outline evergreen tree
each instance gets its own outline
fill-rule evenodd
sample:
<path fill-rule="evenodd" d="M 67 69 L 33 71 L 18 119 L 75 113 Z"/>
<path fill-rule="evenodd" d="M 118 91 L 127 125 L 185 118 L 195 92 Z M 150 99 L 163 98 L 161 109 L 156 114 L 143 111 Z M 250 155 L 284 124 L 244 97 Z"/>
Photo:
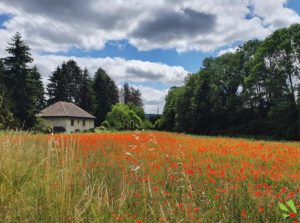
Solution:
<path fill-rule="evenodd" d="M 131 86 L 131 102 L 135 105 L 141 107 L 143 106 L 142 98 L 142 94 L 140 90 L 139 89 L 135 89 L 135 88 Z"/>
<path fill-rule="evenodd" d="M 30 73 L 30 78 L 32 81 L 31 86 L 32 84 L 33 90 L 32 94 L 35 96 L 36 105 L 35 105 L 38 110 L 42 110 L 45 106 L 46 105 L 45 94 L 43 83 L 41 79 L 41 75 L 38 70 L 36 66 L 34 66 Z"/>
<path fill-rule="evenodd" d="M 79 106 L 85 110 L 92 114 L 95 114 L 96 112 L 97 105 L 96 104 L 96 98 L 95 93 L 93 87 L 93 82 L 89 75 L 87 68 L 85 68 L 83 72 L 82 83 L 80 90 L 80 97 Z"/>
<path fill-rule="evenodd" d="M 13 122 L 13 115 L 11 112 L 11 104 L 9 98 L 7 94 L 7 90 L 4 84 L 4 67 L 3 62 L 4 61 L 0 60 L 0 129 L 5 129 L 10 127 Z"/>
<path fill-rule="evenodd" d="M 141 91 L 138 89 L 136 89 L 132 86 L 128 86 L 130 85 L 126 82 L 121 90 L 122 95 L 120 96 L 124 99 L 124 103 L 128 105 L 130 103 L 135 104 L 133 105 L 141 107 L 143 106 L 142 97 Z"/>
<path fill-rule="evenodd" d="M 31 63 L 33 60 L 30 53 L 30 49 L 25 43 L 22 39 L 20 33 L 16 33 L 11 42 L 6 50 L 10 55 L 4 59 L 5 71 L 4 82 L 9 92 L 10 97 L 13 102 L 12 112 L 18 120 L 20 127 L 31 128 L 35 124 L 36 120 L 36 114 L 38 113 L 38 109 L 36 107 L 36 99 L 34 93 L 33 86 L 31 85 L 32 81 L 30 74 L 30 70 L 28 67 L 28 63 Z"/>
<path fill-rule="evenodd" d="M 47 93 L 49 98 L 48 101 L 48 105 L 50 105 L 56 102 L 61 101 L 68 101 L 68 97 L 66 87 L 68 83 L 66 77 L 62 71 L 62 68 L 58 66 L 52 74 L 49 79 L 49 83 L 47 86 Z"/>
<path fill-rule="evenodd" d="M 74 60 L 70 60 L 67 62 L 63 62 L 61 66 L 58 66 L 52 74 L 49 79 L 50 83 L 47 86 L 47 93 L 49 97 L 48 104 L 52 104 L 58 101 L 62 101 L 71 102 L 80 105 L 81 95 L 81 91 L 83 80 L 83 76 L 82 72 L 80 68 Z"/>
<path fill-rule="evenodd" d="M 124 104 L 127 104 L 132 101 L 131 97 L 131 93 L 129 84 L 127 82 L 125 83 L 124 83 L 122 91 L 123 95 L 124 94 L 123 96 L 124 100 Z"/>
<path fill-rule="evenodd" d="M 93 86 L 96 97 L 96 101 L 97 105 L 96 112 L 97 124 L 101 123 L 105 120 L 107 113 L 111 111 L 113 105 L 117 103 L 118 103 L 118 90 L 116 85 L 114 82 L 102 68 L 99 68 L 95 74 Z"/>
<path fill-rule="evenodd" d="M 4 71 L 5 73 L 3 61 L 4 60 L 0 59 L 0 82 L 1 88 L 4 88 L 5 85 L 4 80 Z"/>
<path fill-rule="evenodd" d="M 76 104 L 79 104 L 80 102 L 81 93 L 80 93 L 82 82 L 83 77 L 82 72 L 80 68 L 77 63 L 73 60 L 70 60 L 68 61 L 62 65 L 62 72 L 63 76 L 65 76 L 67 80 L 66 91 L 67 91 L 68 99 L 67 101 L 72 102 Z"/>
<path fill-rule="evenodd" d="M 6 129 L 12 127 L 13 127 L 14 119 L 13 115 L 10 109 L 10 104 L 11 106 L 9 99 L 8 101 L 7 96 L 5 93 L 4 88 L 0 88 L 0 129 Z"/>

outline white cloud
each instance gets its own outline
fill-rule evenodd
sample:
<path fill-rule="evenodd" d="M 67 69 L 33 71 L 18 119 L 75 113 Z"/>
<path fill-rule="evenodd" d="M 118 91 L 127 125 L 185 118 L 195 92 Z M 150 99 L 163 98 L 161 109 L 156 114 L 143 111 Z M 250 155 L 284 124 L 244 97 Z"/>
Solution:
<path fill-rule="evenodd" d="M 46 79 L 56 67 L 64 61 L 71 59 L 75 59 L 81 67 L 87 67 L 92 74 L 100 67 L 107 71 L 108 73 L 116 82 L 121 83 L 126 81 L 131 82 L 141 83 L 148 82 L 155 82 L 162 83 L 168 86 L 179 85 L 183 83 L 185 76 L 189 73 L 185 69 L 179 66 L 170 66 L 165 64 L 159 63 L 155 63 L 146 61 L 134 60 L 126 60 L 122 58 L 113 58 L 109 57 L 103 58 L 77 57 L 72 57 L 52 55 L 32 55 L 35 59 L 34 63 L 35 63 L 44 75 Z"/>
<path fill-rule="evenodd" d="M 79 66 L 88 68 L 92 76 L 99 67 L 100 67 L 107 71 L 107 72 L 116 82 L 119 86 L 125 82 L 134 83 L 134 86 L 139 88 L 142 93 L 145 111 L 148 113 L 156 113 L 158 107 L 161 113 L 162 112 L 165 101 L 164 99 L 169 87 L 176 85 L 182 85 L 185 77 L 189 73 L 181 67 L 177 66 L 169 66 L 165 64 L 148 62 L 147 61 L 131 60 L 127 60 L 120 58 L 109 58 L 111 57 L 101 58 L 75 57 L 71 57 L 51 55 L 46 55 L 42 56 L 34 55 L 35 61 L 34 61 L 43 76 L 44 83 L 47 84 L 49 76 L 59 64 L 70 59 L 73 59 L 78 62 Z M 166 86 L 164 87 L 148 87 L 145 83 L 151 83 L 151 86 L 158 84 Z"/>
<path fill-rule="evenodd" d="M 216 54 L 219 56 L 220 56 L 227 53 L 234 53 L 240 48 L 238 47 L 231 47 L 233 48 L 229 48 L 221 50 Z"/>
<path fill-rule="evenodd" d="M 269 26 L 273 29 L 285 27 L 293 23 L 298 23 L 300 22 L 299 15 L 294 11 L 293 10 L 286 7 L 288 0 L 252 0 L 249 2 L 253 5 L 254 11 L 253 10 L 254 15 L 261 17 L 264 26 Z"/>
<path fill-rule="evenodd" d="M 5 13 L 12 15 L 12 18 L 4 23 L 5 29 L 0 29 L 0 57 L 6 56 L 5 49 L 10 38 L 17 31 L 21 32 L 25 40 L 31 47 L 35 61 L 44 77 L 45 81 L 58 64 L 71 58 L 75 59 L 83 67 L 88 67 L 92 74 L 99 67 L 104 68 L 116 82 L 121 83 L 125 81 L 133 82 L 139 86 L 144 92 L 146 110 L 154 112 L 158 106 L 162 109 L 166 89 L 148 87 L 147 83 L 163 83 L 166 88 L 175 85 L 181 85 L 187 72 L 184 68 L 177 66 L 169 66 L 165 64 L 136 60 L 127 60 L 120 58 L 109 58 L 68 57 L 48 54 L 55 52 L 67 52 L 71 49 L 88 50 L 95 50 L 102 49 L 109 40 L 126 40 L 140 50 L 163 49 L 175 49 L 179 52 L 192 50 L 201 51 L 212 51 L 224 46 L 228 46 L 237 41 L 244 41 L 256 38 L 260 39 L 264 38 L 277 28 L 300 22 L 300 16 L 294 11 L 286 7 L 287 0 L 187 0 L 183 1 L 173 0 L 158 0 L 154 1 L 138 0 L 114 0 L 110 1 L 96 0 L 25 0 L 0 0 L 0 14 Z M 220 55 L 227 52 L 233 52 L 235 48 L 219 51 Z"/>
<path fill-rule="evenodd" d="M 150 87 L 146 87 L 142 85 L 135 85 L 133 86 L 139 89 L 140 89 L 143 94 L 144 108 L 147 113 L 155 114 L 159 111 L 160 115 L 162 113 L 165 101 L 165 97 L 168 92 L 168 89 L 158 90 L 160 89 L 155 89 Z"/>
<path fill-rule="evenodd" d="M 75 0 L 71 2 L 67 0 L 25 0 L 3 0 L 0 4 L 0 10 L 14 15 L 13 19 L 5 23 L 9 35 L 19 30 L 35 51 L 44 51 L 49 52 L 66 51 L 72 48 L 85 49 L 102 49 L 108 40 L 119 40 L 126 39 L 140 50 L 148 50 L 156 48 L 175 49 L 180 52 L 189 50 L 210 51 L 222 46 L 238 41 L 242 41 L 257 38 L 264 38 L 277 28 L 300 22 L 300 16 L 294 11 L 286 7 L 287 0 L 213 0 L 209 1 L 203 0 L 187 0 L 183 1 L 167 0 L 148 1 L 132 0 L 125 1 L 117 0 L 113 1 L 93 0 Z"/>

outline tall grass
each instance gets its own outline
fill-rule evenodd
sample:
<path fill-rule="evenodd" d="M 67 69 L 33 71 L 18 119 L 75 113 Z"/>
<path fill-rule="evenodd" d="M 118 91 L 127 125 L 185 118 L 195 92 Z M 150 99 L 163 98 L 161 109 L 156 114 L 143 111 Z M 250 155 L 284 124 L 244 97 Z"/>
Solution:
<path fill-rule="evenodd" d="M 161 167 L 157 175 L 151 176 L 143 164 L 143 160 L 139 160 L 139 165 L 129 167 L 125 170 L 117 163 L 112 154 L 120 152 L 118 145 L 113 141 L 97 141 L 92 150 L 83 150 L 81 144 L 76 137 L 64 139 L 64 136 L 56 137 L 41 135 L 33 135 L 22 132 L 5 132 L 0 134 L 0 222 L 155 222 L 284 222 L 280 212 L 276 207 L 264 208 L 264 213 L 258 213 L 257 206 L 268 207 L 271 203 L 266 199 L 260 199 L 258 204 L 257 200 L 249 195 L 246 181 L 238 184 L 235 193 L 225 193 L 220 197 L 216 197 L 216 189 L 220 187 L 227 188 L 236 186 L 231 182 L 221 182 L 207 183 L 210 177 L 204 176 L 189 176 L 183 166 L 183 161 L 176 157 L 166 157 L 178 164 L 178 171 L 171 176 L 170 169 L 167 165 Z M 147 142 L 151 150 L 159 143 L 153 139 Z M 172 184 L 170 178 L 176 175 L 176 183 Z M 282 182 L 277 188 L 285 187 L 287 182 Z M 214 156 L 217 162 L 226 158 Z M 203 159 L 211 157 L 208 152 Z M 296 188 L 298 184 L 292 184 L 291 187 Z M 127 163 L 124 159 L 119 161 Z M 127 156 L 133 156 L 129 152 Z M 236 162 L 232 157 L 232 163 Z M 226 159 L 231 159 L 229 155 Z M 157 182 L 162 182 L 159 186 Z"/>
<path fill-rule="evenodd" d="M 89 160 L 83 159 L 75 141 L 69 141 L 65 144 L 58 146 L 56 141 L 53 137 L 48 139 L 44 136 L 35 136 L 25 133 L 21 133 L 9 132 L 1 135 L 0 150 L 0 222 L 112 222 L 112 213 L 117 210 L 116 206 L 122 204 L 122 194 L 116 192 L 116 190 L 111 190 L 107 187 L 119 187 L 122 183 L 121 178 L 113 183 L 116 185 L 109 185 L 104 175 L 99 171 L 89 171 L 84 166 Z"/>

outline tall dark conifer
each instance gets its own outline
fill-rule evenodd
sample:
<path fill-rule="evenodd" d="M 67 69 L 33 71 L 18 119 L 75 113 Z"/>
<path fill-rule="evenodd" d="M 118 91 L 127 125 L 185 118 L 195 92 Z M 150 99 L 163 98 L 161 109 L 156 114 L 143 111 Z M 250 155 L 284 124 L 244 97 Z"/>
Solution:
<path fill-rule="evenodd" d="M 122 94 L 123 94 L 122 97 L 124 99 L 124 103 L 127 104 L 131 103 L 135 105 L 135 106 L 142 107 L 143 105 L 142 99 L 142 95 L 140 90 L 133 87 L 134 86 L 128 86 L 130 85 L 126 82 L 121 90 Z"/>
<path fill-rule="evenodd" d="M 68 101 L 68 97 L 66 87 L 68 83 L 67 84 L 67 79 L 62 71 L 62 70 L 63 69 L 58 66 L 52 74 L 49 79 L 49 83 L 47 86 L 47 93 L 49 98 L 48 101 L 48 105 L 50 105 L 56 102 L 61 101 Z"/>
<path fill-rule="evenodd" d="M 34 66 L 31 70 L 30 74 L 30 78 L 32 82 L 32 88 L 33 90 L 32 94 L 34 95 L 35 99 L 35 105 L 38 110 L 42 110 L 45 106 L 46 104 L 45 93 L 43 83 L 41 77 L 41 75 L 38 70 L 36 66 Z"/>
<path fill-rule="evenodd" d="M 79 106 L 85 110 L 92 114 L 95 114 L 96 112 L 96 98 L 95 93 L 93 87 L 93 82 L 90 76 L 89 75 L 87 68 L 85 68 L 83 72 L 82 81 L 82 83 L 80 89 L 80 97 Z"/>
<path fill-rule="evenodd" d="M 94 81 L 94 89 L 96 96 L 97 108 L 96 110 L 97 124 L 99 124 L 104 121 L 107 114 L 107 113 L 111 111 L 112 105 L 118 103 L 118 90 L 116 85 L 114 82 L 102 68 L 99 68 L 95 74 Z"/>
<path fill-rule="evenodd" d="M 70 102 L 74 103 L 78 105 L 80 104 L 81 96 L 81 86 L 83 81 L 83 77 L 82 72 L 80 68 L 77 63 L 73 60 L 69 60 L 68 62 L 63 62 L 61 66 L 58 66 L 52 74 L 49 79 L 50 82 L 47 86 L 47 92 L 49 97 L 48 104 L 51 104 L 58 101 L 63 101 Z"/>
<path fill-rule="evenodd" d="M 0 129 L 6 129 L 10 127 L 13 121 L 13 115 L 11 112 L 11 102 L 7 93 L 7 90 L 4 83 L 4 66 L 2 60 L 0 60 Z"/>
<path fill-rule="evenodd" d="M 67 83 L 66 88 L 68 97 L 68 101 L 71 102 L 78 104 L 79 104 L 80 100 L 80 92 L 82 81 L 82 72 L 80 68 L 77 63 L 73 60 L 70 60 L 66 62 L 68 63 L 63 64 L 62 67 L 62 72 L 65 77 L 66 77 L 67 81 Z"/>
<path fill-rule="evenodd" d="M 7 89 L 9 89 L 9 94 L 14 105 L 12 111 L 16 118 L 18 119 L 20 127 L 30 128 L 35 124 L 36 120 L 36 114 L 39 112 L 35 105 L 36 104 L 35 97 L 33 94 L 32 84 L 31 86 L 32 80 L 30 74 L 30 70 L 27 65 L 33 61 L 30 53 L 30 49 L 25 43 L 22 38 L 20 33 L 16 33 L 11 42 L 6 50 L 10 55 L 4 59 L 5 70 L 4 81 Z"/>

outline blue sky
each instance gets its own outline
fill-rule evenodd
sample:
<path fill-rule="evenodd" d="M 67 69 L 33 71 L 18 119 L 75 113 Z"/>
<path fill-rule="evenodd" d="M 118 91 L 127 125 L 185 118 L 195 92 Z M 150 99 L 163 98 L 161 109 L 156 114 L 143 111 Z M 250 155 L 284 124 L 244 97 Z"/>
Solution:
<path fill-rule="evenodd" d="M 140 60 L 153 62 L 162 63 L 172 66 L 182 66 L 188 71 L 193 73 L 199 71 L 202 61 L 205 57 L 216 56 L 218 51 L 206 52 L 189 51 L 187 52 L 178 52 L 174 49 L 162 50 L 164 49 L 157 49 L 145 51 L 140 51 L 125 40 L 119 41 L 110 41 L 106 43 L 104 48 L 100 50 L 88 50 L 88 51 L 77 49 L 73 49 L 67 52 L 60 52 L 55 54 L 69 56 L 87 57 L 87 56 L 96 58 L 101 57 L 119 57 L 124 58 L 128 60 Z"/>
<path fill-rule="evenodd" d="M 298 0 L 291 0 L 287 3 L 287 7 L 288 7 L 294 10 L 300 14 L 300 4 Z"/>
<path fill-rule="evenodd" d="M 299 0 L 247 0 L 243 1 L 235 0 L 188 0 L 182 1 L 166 0 L 154 1 L 132 0 L 123 1 L 85 0 L 73 0 L 71 4 L 69 0 L 14 0 L 1 0 L 0 5 L 0 58 L 6 55 L 5 49 L 12 35 L 18 31 L 29 45 L 36 64 L 43 76 L 45 84 L 53 69 L 65 60 L 74 59 L 83 67 L 87 67 L 92 75 L 98 67 L 104 68 L 113 79 L 120 85 L 126 81 L 140 88 L 143 93 L 145 108 L 147 112 L 155 112 L 158 108 L 163 109 L 165 95 L 170 87 L 182 85 L 187 74 L 197 72 L 200 68 L 205 57 L 214 57 L 227 52 L 233 52 L 237 46 L 250 39 L 263 39 L 277 29 L 300 22 L 300 7 Z"/>

